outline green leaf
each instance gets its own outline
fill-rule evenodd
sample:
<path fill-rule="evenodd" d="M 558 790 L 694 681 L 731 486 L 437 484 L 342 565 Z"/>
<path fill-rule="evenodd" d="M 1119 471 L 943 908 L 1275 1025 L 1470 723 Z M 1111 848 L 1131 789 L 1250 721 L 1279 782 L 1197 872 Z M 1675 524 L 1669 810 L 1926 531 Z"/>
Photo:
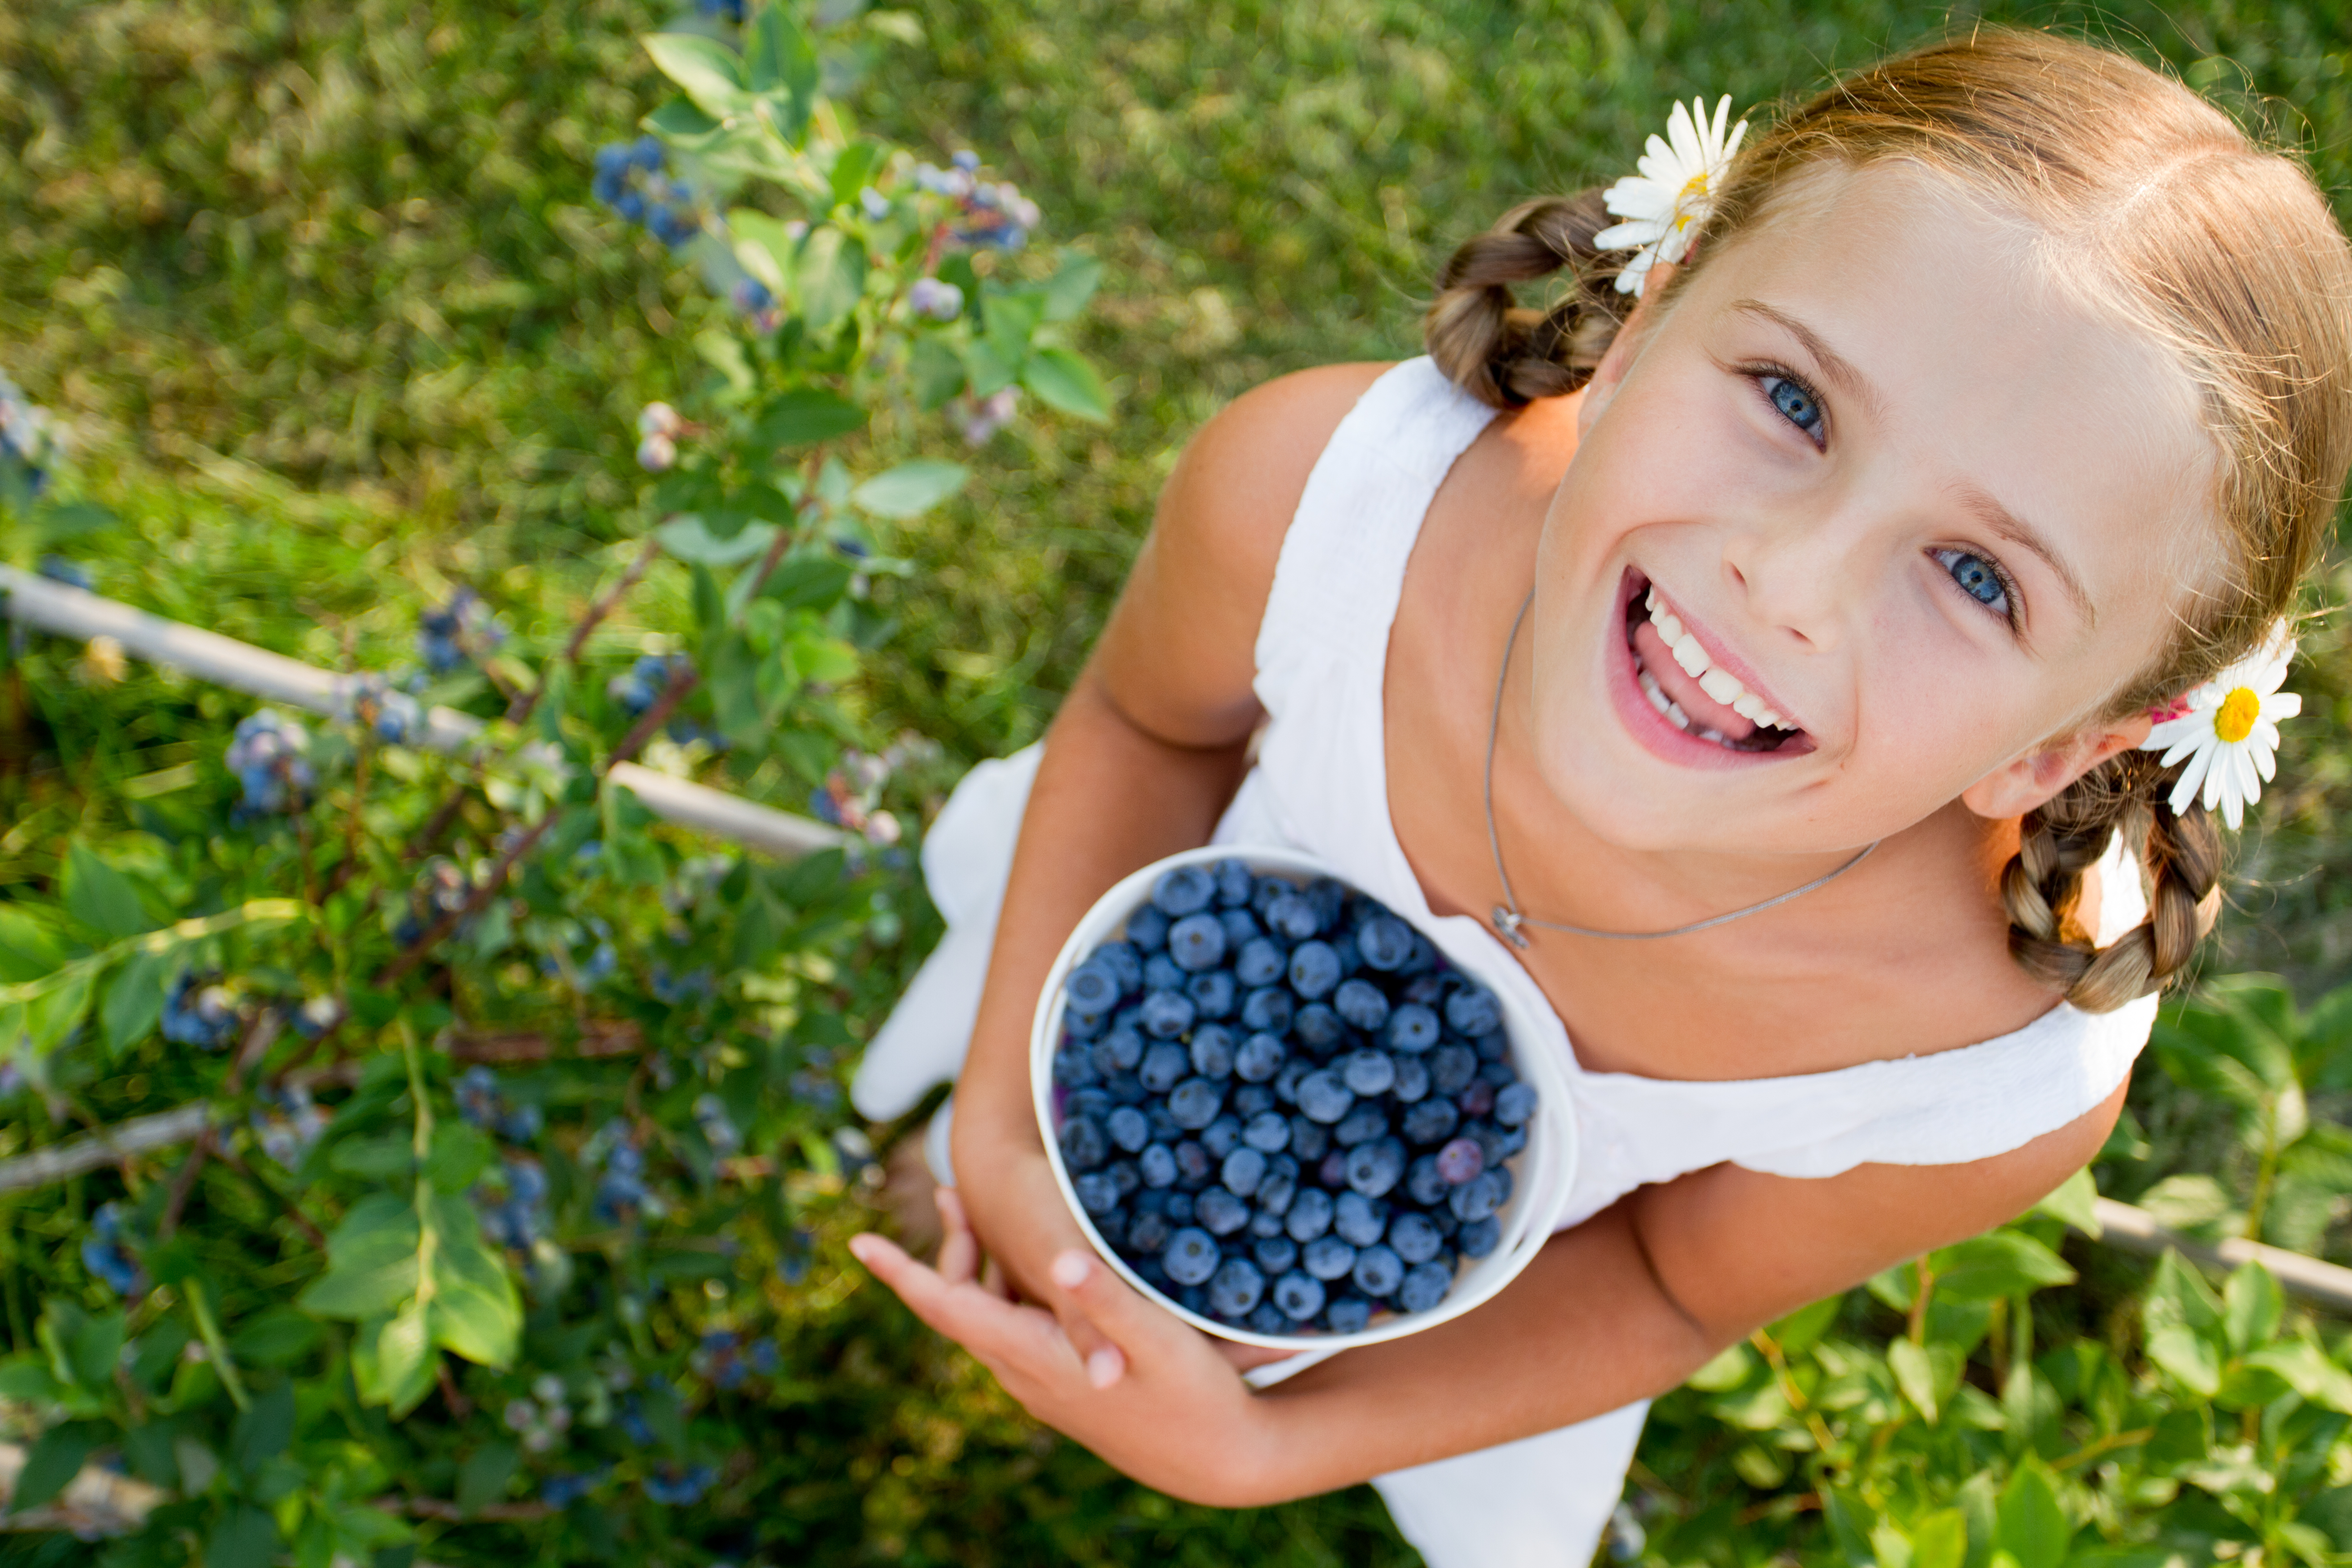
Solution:
<path fill-rule="evenodd" d="M 2057 1218 L 2088 1237 L 2097 1239 L 2103 1231 L 2095 1215 L 2095 1203 L 2098 1195 L 2095 1179 L 2088 1166 L 2076 1172 L 2034 1206 L 2034 1211 Z"/>
<path fill-rule="evenodd" d="M 705 565 L 695 563 L 690 566 L 691 601 L 695 619 L 706 636 L 717 635 L 723 630 L 727 620 L 724 596 L 712 572 Z"/>
<path fill-rule="evenodd" d="M 1824 1298 L 1771 1324 L 1766 1331 L 1780 1347 L 1784 1355 L 1794 1356 L 1811 1348 L 1835 1321 L 1843 1301 L 1843 1294 Z"/>
<path fill-rule="evenodd" d="M 46 919 L 29 909 L 0 906 L 0 984 L 20 984 L 46 976 L 67 963 L 74 952 Z"/>
<path fill-rule="evenodd" d="M 1065 413 L 1095 423 L 1107 423 L 1110 413 L 1109 394 L 1098 375 L 1087 361 L 1066 348 L 1043 348 L 1033 353 L 1020 374 L 1023 384 L 1046 405 Z"/>
<path fill-rule="evenodd" d="M 2193 1231 L 2224 1223 L 2234 1212 L 2231 1195 L 2213 1176 L 2198 1173 L 2184 1173 L 2166 1178 L 2146 1191 L 2137 1200 L 2138 1205 L 2167 1228 Z"/>
<path fill-rule="evenodd" d="M 2211 1399 L 2221 1389 L 2221 1371 L 2219 1355 L 2212 1344 L 2185 1324 L 2173 1322 L 2153 1329 L 2147 1337 L 2146 1347 L 2149 1360 L 2184 1386 L 2203 1398 Z"/>
<path fill-rule="evenodd" d="M 863 427 L 868 417 L 866 410 L 837 394 L 817 387 L 801 387 L 786 393 L 770 403 L 755 426 L 755 440 L 762 448 L 803 445 L 845 436 Z"/>
<path fill-rule="evenodd" d="M 1104 264 L 1093 257 L 1066 252 L 1059 268 L 1045 285 L 1043 319 L 1052 323 L 1072 320 L 1082 312 L 1099 286 L 1104 274 Z"/>
<path fill-rule="evenodd" d="M 950 402 L 966 385 L 967 373 L 964 362 L 951 346 L 937 335 L 928 334 L 917 337 L 910 355 L 909 374 L 918 405 L 926 412 L 934 411 Z"/>
<path fill-rule="evenodd" d="M 709 136 L 719 128 L 719 121 L 702 111 L 687 97 L 673 97 L 644 117 L 640 122 L 645 129 L 666 140 L 691 143 Z"/>
<path fill-rule="evenodd" d="M 437 1243 L 434 1258 L 433 1333 L 436 1342 L 460 1356 L 481 1364 L 502 1368 L 511 1363 L 518 1348 L 521 1326 L 521 1304 L 512 1279 L 501 1257 L 489 1248 L 480 1234 L 478 1212 L 469 1200 L 458 1194 L 435 1194 L 429 1211 Z"/>
<path fill-rule="evenodd" d="M 63 877 L 64 905 L 79 921 L 111 939 L 118 940 L 141 934 L 150 928 L 133 883 L 78 840 L 69 845 Z"/>
<path fill-rule="evenodd" d="M 486 1505 L 504 1499 L 509 1480 L 518 1468 L 520 1451 L 512 1443 L 496 1440 L 485 1443 L 467 1457 L 459 1468 L 456 1500 L 460 1510 L 471 1515 Z"/>
<path fill-rule="evenodd" d="M 269 1568 L 282 1544 L 277 1524 L 268 1510 L 247 1502 L 230 1504 L 215 1522 L 209 1535 L 204 1561 L 206 1568 Z"/>
<path fill-rule="evenodd" d="M 1009 360 L 995 347 L 986 341 L 975 340 L 962 346 L 961 356 L 970 395 L 976 398 L 985 398 L 1013 384 L 1018 377 L 1021 360 Z"/>
<path fill-rule="evenodd" d="M 2065 1559 L 2072 1532 L 2049 1473 L 2038 1464 L 2026 1463 L 2014 1473 L 2000 1497 L 1994 1539 L 1996 1549 L 2009 1552 L 2022 1568 L 2057 1568 Z"/>
<path fill-rule="evenodd" d="M 780 295 L 788 289 L 788 279 L 796 268 L 803 237 L 795 237 L 780 219 L 753 208 L 736 208 L 728 213 L 728 226 L 736 241 L 733 249 L 738 260 L 757 279 Z"/>
<path fill-rule="evenodd" d="M 798 279 L 798 298 L 801 316 L 812 332 L 821 334 L 828 331 L 849 315 L 862 297 L 867 268 L 865 247 L 841 229 L 829 225 L 813 229 L 801 253 Z"/>
<path fill-rule="evenodd" d="M 2284 1310 L 2284 1297 L 2274 1278 L 2261 1264 L 2250 1263 L 2233 1272 L 2223 1290 L 2225 1335 L 2231 1347 L 2242 1354 L 2268 1342 L 2276 1330 Z"/>
<path fill-rule="evenodd" d="M 32 1445 L 17 1479 L 9 1510 L 19 1513 L 50 1502 L 73 1480 L 105 1431 L 95 1422 L 75 1422 L 50 1427 Z"/>
<path fill-rule="evenodd" d="M 1045 300 L 1041 293 L 1025 290 L 1014 292 L 983 292 L 982 310 L 986 341 L 1007 363 L 1017 366 L 1026 362 L 1034 335 L 1042 321 Z"/>
<path fill-rule="evenodd" d="M 2036 1289 L 2072 1283 L 2075 1271 L 2048 1247 L 2021 1232 L 2005 1228 L 1977 1237 L 1934 1255 L 1936 1292 L 1957 1301 L 1986 1300 L 2025 1294 Z"/>
<path fill-rule="evenodd" d="M 383 1404 L 395 1417 L 404 1416 L 424 1399 L 435 1384 L 436 1362 L 429 1325 L 429 1310 L 424 1302 L 411 1300 L 386 1321 L 375 1338 L 376 1402 Z"/>
<path fill-rule="evenodd" d="M 423 1177 L 444 1191 L 463 1189 L 476 1179 L 495 1156 L 495 1147 L 488 1136 L 467 1123 L 443 1121 L 435 1126 L 429 1152 L 422 1172 Z"/>
<path fill-rule="evenodd" d="M 331 1170 L 372 1181 L 382 1182 L 413 1174 L 415 1167 L 413 1139 L 404 1134 L 348 1140 L 334 1146 L 328 1162 Z"/>
<path fill-rule="evenodd" d="M 328 1271 L 303 1292 L 299 1303 L 308 1310 L 328 1317 L 359 1321 L 386 1315 L 415 1295 L 418 1282 L 421 1227 L 415 1205 L 391 1194 L 374 1194 L 359 1200 L 330 1238 Z"/>
<path fill-rule="evenodd" d="M 751 523 L 741 527 L 730 538 L 716 538 L 701 514 L 687 514 L 661 525 L 653 531 L 666 552 L 684 563 L 705 565 L 716 570 L 743 563 L 761 554 L 772 542 L 777 531 L 773 524 Z"/>
<path fill-rule="evenodd" d="M 830 172 L 829 184 L 832 199 L 837 206 L 854 204 L 886 159 L 887 150 L 875 142 L 861 139 L 844 147 L 836 157 Z"/>
<path fill-rule="evenodd" d="M 99 1392 L 110 1388 L 126 1337 L 127 1321 L 123 1312 L 116 1311 L 88 1318 L 73 1327 L 66 1340 L 70 1367 L 76 1382 L 86 1390 Z"/>
<path fill-rule="evenodd" d="M 320 1342 L 323 1331 L 316 1320 L 289 1306 L 268 1308 L 244 1321 L 227 1342 L 239 1363 L 268 1366 L 284 1366 L 303 1358 Z"/>
<path fill-rule="evenodd" d="M 2315 1344 L 2303 1341 L 2259 1349 L 2243 1357 L 2243 1364 L 2273 1373 L 2307 1401 L 2336 1411 L 2352 1414 L 2352 1376 L 2333 1362 Z"/>
<path fill-rule="evenodd" d="M 274 1386 L 257 1394 L 249 1407 L 237 1417 L 232 1438 L 232 1456 L 238 1466 L 249 1474 L 286 1450 L 295 1432 L 296 1403 L 292 1383 L 281 1380 Z"/>
<path fill-rule="evenodd" d="M 103 506 L 85 501 L 45 504 L 31 518 L 32 530 L 43 544 L 54 544 L 114 528 L 118 522 L 117 514 Z"/>
<path fill-rule="evenodd" d="M 820 77 L 818 58 L 814 44 L 783 0 L 769 0 L 747 24 L 745 73 L 749 87 L 761 96 L 765 113 L 778 134 L 795 146 L 800 142 L 815 104 Z"/>
<path fill-rule="evenodd" d="M 1908 1532 L 1912 1552 L 1912 1568 L 1963 1568 L 1969 1546 L 1966 1517 L 1958 1508 L 1947 1508 L 1930 1513 L 1914 1522 Z"/>
<path fill-rule="evenodd" d="M 840 599 L 856 573 L 852 563 L 834 554 L 811 552 L 789 557 L 779 564 L 761 589 L 761 598 L 780 602 L 787 609 L 827 610 Z"/>
<path fill-rule="evenodd" d="M 158 1023 L 174 972 L 180 961 L 175 953 L 137 952 L 118 969 L 107 987 L 100 1008 L 108 1055 L 112 1058 L 146 1037 Z"/>
<path fill-rule="evenodd" d="M 659 69 L 682 89 L 699 110 L 719 120 L 749 109 L 751 100 L 745 89 L 739 58 L 734 52 L 715 40 L 700 35 L 662 33 L 645 37 L 643 44 Z"/>
<path fill-rule="evenodd" d="M 9 1358 L 0 1363 L 0 1398 L 30 1403 L 56 1400 L 63 1390 L 43 1358 L 28 1352 Z"/>
<path fill-rule="evenodd" d="M 968 479 L 969 470 L 959 463 L 919 458 L 899 465 L 858 485 L 851 493 L 852 503 L 872 516 L 899 520 L 917 517 L 956 493 Z"/>
<path fill-rule="evenodd" d="M 1734 1342 L 1686 1379 L 1687 1385 L 1707 1392 L 1723 1392 L 1738 1387 L 1745 1382 L 1755 1363 L 1755 1355 L 1746 1345 Z"/>
<path fill-rule="evenodd" d="M 1890 1342 L 1886 1352 L 1888 1366 L 1902 1394 L 1915 1406 L 1928 1424 L 1935 1425 L 1938 1418 L 1935 1371 L 1926 1347 L 1905 1337 Z"/>

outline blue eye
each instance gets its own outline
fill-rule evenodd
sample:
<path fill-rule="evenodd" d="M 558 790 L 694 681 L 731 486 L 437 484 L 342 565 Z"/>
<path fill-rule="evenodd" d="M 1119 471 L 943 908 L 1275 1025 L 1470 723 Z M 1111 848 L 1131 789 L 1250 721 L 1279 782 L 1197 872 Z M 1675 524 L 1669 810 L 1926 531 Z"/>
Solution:
<path fill-rule="evenodd" d="M 1963 592 L 1983 605 L 2006 616 L 2012 613 L 2007 587 L 1994 564 L 1983 556 L 1959 549 L 1940 549 L 1932 553 Z"/>
<path fill-rule="evenodd" d="M 1767 375 L 1761 378 L 1760 384 L 1775 409 L 1800 429 L 1818 440 L 1824 422 L 1823 411 L 1818 399 L 1809 388 L 1790 378 L 1778 375 Z"/>

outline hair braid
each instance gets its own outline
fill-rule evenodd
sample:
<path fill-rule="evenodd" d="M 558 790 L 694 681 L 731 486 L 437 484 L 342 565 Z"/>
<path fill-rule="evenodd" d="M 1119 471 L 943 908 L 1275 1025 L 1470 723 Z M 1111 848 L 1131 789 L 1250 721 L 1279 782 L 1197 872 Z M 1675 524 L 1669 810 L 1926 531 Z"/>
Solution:
<path fill-rule="evenodd" d="M 2023 820 L 2019 850 L 2003 869 L 2000 892 L 2011 921 L 2010 952 L 2030 974 L 2064 989 L 2068 1001 L 2087 1011 L 2106 1012 L 2161 986 L 2184 970 L 2218 910 L 2222 846 L 2206 808 L 2195 802 L 2178 816 L 2161 803 L 2179 770 L 2160 768 L 2148 753 L 2125 752 L 2096 768 Z M 2149 917 L 2105 948 L 2100 949 L 2075 916 L 2084 872 L 2097 861 L 2118 827 L 2140 836 L 2138 858 L 2149 879 Z"/>
<path fill-rule="evenodd" d="M 1465 242 L 1454 252 L 1438 279 L 1439 290 L 1424 319 L 1424 343 L 1441 369 L 1460 386 L 1490 405 L 1506 408 L 1573 392 L 1589 381 L 1622 322 L 1607 287 L 1619 267 L 1593 247 L 1593 237 L 1612 223 L 1598 187 L 1571 195 L 1529 201 L 1511 210 L 1491 229 Z M 1510 285 L 1543 279 L 1564 268 L 1570 270 L 1574 283 L 1563 299 L 1543 311 L 1518 306 Z"/>

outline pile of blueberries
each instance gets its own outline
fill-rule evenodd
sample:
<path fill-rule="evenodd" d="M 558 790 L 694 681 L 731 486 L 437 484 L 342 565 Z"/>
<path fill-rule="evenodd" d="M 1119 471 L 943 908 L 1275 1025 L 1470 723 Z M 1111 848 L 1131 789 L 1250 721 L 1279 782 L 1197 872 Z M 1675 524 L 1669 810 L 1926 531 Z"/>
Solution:
<path fill-rule="evenodd" d="M 1192 1312 L 1268 1334 L 1360 1331 L 1381 1311 L 1426 1312 L 1446 1299 L 1461 1259 L 1484 1258 L 1496 1247 L 1514 1178 L 1506 1162 L 1525 1147 L 1537 1091 L 1517 1078 L 1495 994 L 1446 963 L 1428 940 L 1379 902 L 1327 878 L 1297 883 L 1230 859 L 1168 871 L 1123 931 L 1072 969 L 1065 984 L 1064 1037 L 1054 1058 L 1060 1153 L 1095 1228 L 1149 1284 Z"/>

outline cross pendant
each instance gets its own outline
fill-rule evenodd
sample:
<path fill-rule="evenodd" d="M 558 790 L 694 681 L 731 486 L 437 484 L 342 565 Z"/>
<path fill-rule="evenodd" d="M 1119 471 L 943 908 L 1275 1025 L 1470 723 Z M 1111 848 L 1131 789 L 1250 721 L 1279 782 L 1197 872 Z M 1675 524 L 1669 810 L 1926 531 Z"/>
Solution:
<path fill-rule="evenodd" d="M 1525 950 L 1529 946 L 1529 939 L 1522 932 L 1523 916 L 1498 903 L 1492 909 L 1491 919 L 1501 936 L 1517 949 Z"/>

